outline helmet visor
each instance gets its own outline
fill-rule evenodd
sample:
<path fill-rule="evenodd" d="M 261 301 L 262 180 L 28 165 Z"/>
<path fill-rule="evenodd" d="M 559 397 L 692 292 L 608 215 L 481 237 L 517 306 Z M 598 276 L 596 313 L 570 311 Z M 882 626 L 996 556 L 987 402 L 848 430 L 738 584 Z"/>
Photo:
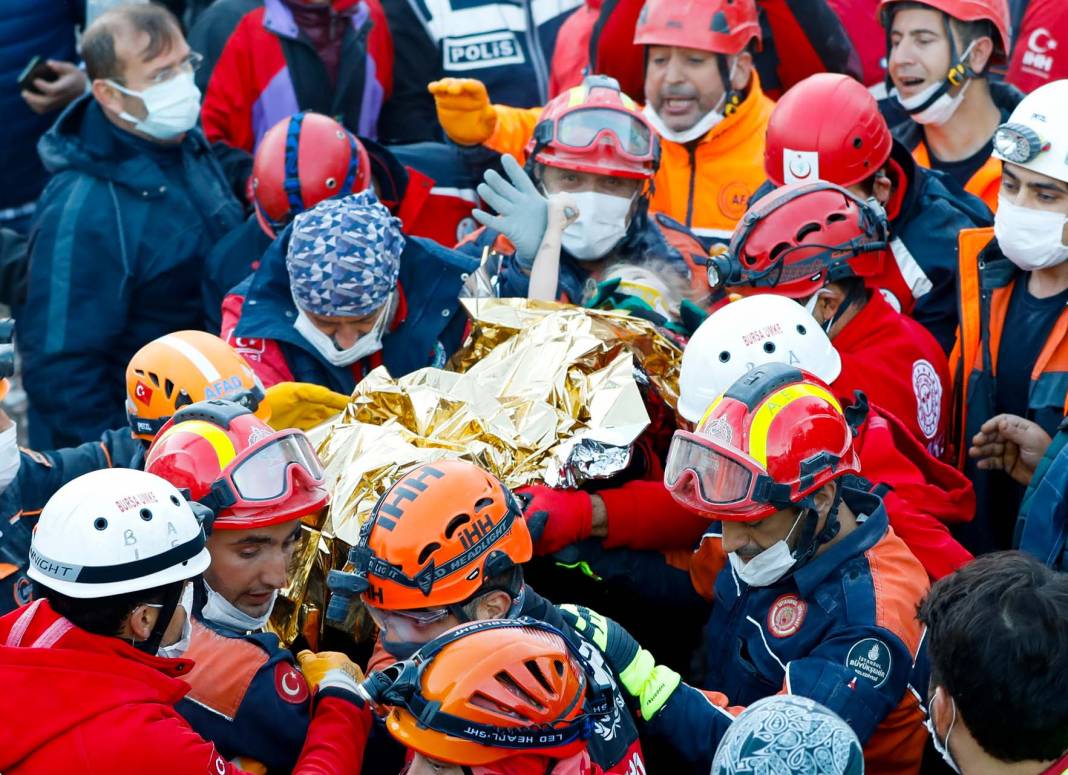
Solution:
<path fill-rule="evenodd" d="M 230 476 L 233 487 L 242 500 L 259 502 L 276 500 L 286 495 L 290 488 L 289 468 L 298 465 L 316 484 L 324 481 L 324 472 L 312 446 L 304 434 L 288 431 L 277 435 L 270 442 L 251 450 L 248 456 L 236 465 Z"/>
<path fill-rule="evenodd" d="M 639 162 L 651 161 L 653 157 L 653 139 L 649 127 L 633 115 L 623 111 L 606 108 L 586 108 L 565 113 L 557 122 L 555 142 L 559 145 L 578 150 L 589 148 L 603 136 L 608 136 L 621 154 Z"/>

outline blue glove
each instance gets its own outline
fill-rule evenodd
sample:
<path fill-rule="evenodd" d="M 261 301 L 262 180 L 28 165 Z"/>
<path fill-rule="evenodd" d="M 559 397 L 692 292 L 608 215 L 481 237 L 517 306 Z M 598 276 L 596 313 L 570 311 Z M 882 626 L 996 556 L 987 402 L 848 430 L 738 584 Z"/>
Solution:
<path fill-rule="evenodd" d="M 512 242 L 516 249 L 516 258 L 522 267 L 529 269 L 539 248 L 547 227 L 548 201 L 536 188 L 529 177 L 513 156 L 505 154 L 502 158 L 502 166 L 511 182 L 493 170 L 487 170 L 484 176 L 484 182 L 478 185 L 477 190 L 481 198 L 499 213 L 493 216 L 479 209 L 472 210 L 472 215 L 480 224 L 500 232 Z"/>

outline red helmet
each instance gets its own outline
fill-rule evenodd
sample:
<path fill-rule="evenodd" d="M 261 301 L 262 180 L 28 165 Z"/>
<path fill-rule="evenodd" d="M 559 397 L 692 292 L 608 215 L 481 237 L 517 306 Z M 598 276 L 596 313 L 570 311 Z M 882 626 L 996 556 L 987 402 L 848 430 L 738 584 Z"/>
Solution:
<path fill-rule="evenodd" d="M 695 49 L 728 55 L 740 54 L 751 41 L 761 42 L 761 33 L 755 0 L 647 0 L 636 24 L 634 43 L 640 45 L 661 45 Z"/>
<path fill-rule="evenodd" d="M 641 179 L 652 178 L 658 168 L 660 151 L 658 138 L 652 126 L 632 99 L 620 91 L 617 81 L 606 76 L 587 76 L 581 85 L 561 93 L 545 106 L 526 150 L 529 159 L 548 166 L 596 174 Z"/>
<path fill-rule="evenodd" d="M 161 430 L 147 453 L 145 470 L 164 478 L 176 487 L 188 490 L 191 498 L 211 508 L 215 515 L 213 529 L 237 530 L 268 526 L 301 518 L 321 510 L 328 502 L 322 467 L 307 436 L 301 430 L 291 429 L 276 432 L 244 407 L 229 401 L 214 400 L 196 403 L 180 408 Z"/>
<path fill-rule="evenodd" d="M 883 213 L 839 186 L 824 182 L 782 186 L 761 199 L 749 209 L 738 224 L 726 255 L 708 258 L 709 282 L 714 287 L 728 286 L 744 292 L 750 288 L 800 299 L 810 296 L 828 283 L 851 277 L 872 278 L 882 276 L 888 242 L 887 226 Z"/>
<path fill-rule="evenodd" d="M 251 182 L 252 197 L 258 221 L 267 234 L 272 237 L 296 215 L 325 199 L 365 190 L 371 183 L 371 168 L 369 156 L 360 141 L 336 121 L 324 115 L 313 113 L 297 113 L 280 121 L 264 134 L 256 151 Z"/>
<path fill-rule="evenodd" d="M 912 2 L 918 2 L 957 20 L 965 22 L 988 21 L 995 27 L 994 45 L 996 59 L 1003 59 L 1007 57 L 1009 46 L 1010 13 L 1008 0 L 908 0 Z M 906 0 L 881 0 L 877 12 L 884 28 L 889 31 L 895 6 Z"/>
<path fill-rule="evenodd" d="M 713 402 L 694 433 L 681 430 L 675 432 L 665 465 L 664 481 L 672 496 L 686 507 L 713 519 L 753 523 L 789 507 L 803 505 L 806 498 L 829 482 L 846 474 L 859 474 L 860 463 L 853 445 L 853 433 L 840 405 L 828 386 L 813 375 L 781 363 L 767 363 L 750 371 Z"/>
<path fill-rule="evenodd" d="M 819 73 L 802 80 L 786 92 L 773 110 L 767 129 L 765 151 L 765 172 L 776 187 L 788 183 L 805 183 L 822 179 L 841 186 L 851 186 L 869 178 L 885 164 L 891 153 L 892 136 L 874 97 L 861 83 L 846 75 L 827 73 Z"/>

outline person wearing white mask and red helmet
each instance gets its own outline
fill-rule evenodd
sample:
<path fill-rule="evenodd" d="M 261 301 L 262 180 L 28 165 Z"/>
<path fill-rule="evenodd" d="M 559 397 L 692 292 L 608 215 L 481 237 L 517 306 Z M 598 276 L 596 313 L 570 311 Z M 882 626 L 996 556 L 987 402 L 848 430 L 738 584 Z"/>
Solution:
<path fill-rule="evenodd" d="M 1023 489 L 1001 472 L 977 469 L 975 462 L 965 458 L 969 443 L 985 421 L 1002 412 L 1031 419 L 1052 435 L 1065 415 L 1068 386 L 1068 136 L 1068 79 L 1047 84 L 1028 95 L 994 135 L 995 156 L 1004 163 L 994 228 L 963 230 L 960 235 L 960 326 L 949 366 L 955 382 L 954 410 L 958 463 L 975 483 L 979 509 L 976 519 L 961 536 L 964 544 L 977 553 L 1010 547 Z"/>

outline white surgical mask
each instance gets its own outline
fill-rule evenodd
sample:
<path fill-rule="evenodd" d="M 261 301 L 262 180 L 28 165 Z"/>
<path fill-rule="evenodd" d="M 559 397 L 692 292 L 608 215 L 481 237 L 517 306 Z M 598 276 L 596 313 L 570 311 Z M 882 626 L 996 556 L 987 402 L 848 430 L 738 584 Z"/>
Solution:
<path fill-rule="evenodd" d="M 320 330 L 301 308 L 297 306 L 297 318 L 293 326 L 332 366 L 348 366 L 382 349 L 382 338 L 384 334 L 385 322 L 390 316 L 392 305 L 392 296 L 383 307 L 372 329 L 362 336 L 349 348 L 339 349 L 332 338 Z"/>
<path fill-rule="evenodd" d="M 0 433 L 0 494 L 16 479 L 20 468 L 21 458 L 17 443 L 17 427 L 13 424 L 9 428 Z"/>
<path fill-rule="evenodd" d="M 747 562 L 732 552 L 727 555 L 736 575 L 750 587 L 768 587 L 782 579 L 795 565 L 796 561 L 788 544 L 788 540 L 804 514 L 803 510 L 795 520 L 787 536 L 761 552 Z"/>
<path fill-rule="evenodd" d="M 187 583 L 179 604 L 185 611 L 185 619 L 181 635 L 175 643 L 165 646 L 161 645 L 157 651 L 157 656 L 174 659 L 183 657 L 190 646 L 192 626 L 193 584 Z"/>
<path fill-rule="evenodd" d="M 941 125 L 949 121 L 961 103 L 971 82 L 970 77 L 954 96 L 948 93 L 953 86 L 947 79 L 938 81 L 912 97 L 904 98 L 895 89 L 890 92 L 917 123 L 927 125 Z M 974 43 L 968 46 L 959 60 L 966 61 Z"/>
<path fill-rule="evenodd" d="M 925 724 L 928 731 L 932 739 L 933 746 L 943 759 L 948 766 L 956 773 L 960 773 L 961 771 L 949 749 L 949 739 L 957 718 L 957 713 L 955 703 L 950 697 L 950 701 L 952 708 L 952 719 L 946 734 L 944 741 L 940 741 L 935 729 L 932 715 L 929 708 Z"/>
<path fill-rule="evenodd" d="M 160 140 L 170 140 L 194 128 L 199 117 L 201 93 L 195 83 L 192 72 L 183 72 L 159 84 L 154 85 L 140 92 L 134 91 L 110 80 L 109 84 L 124 94 L 141 98 L 147 111 L 147 117 L 140 119 L 125 111 L 119 114 L 120 118 L 132 123 L 137 130 Z"/>
<path fill-rule="evenodd" d="M 994 232 L 1000 248 L 1006 257 L 1022 270 L 1029 271 L 1051 267 L 1068 260 L 1068 247 L 1062 241 L 1063 230 L 1068 218 L 1065 214 L 1034 209 L 1017 205 L 1000 196 L 994 222 Z"/>
<path fill-rule="evenodd" d="M 727 91 L 725 91 L 717 106 L 704 115 L 695 125 L 685 130 L 676 131 L 668 127 L 649 103 L 643 109 L 643 113 L 661 137 L 675 143 L 684 144 L 702 137 L 724 120 L 725 116 L 722 110 L 727 98 Z M 731 65 L 728 81 L 733 81 L 738 60 L 736 58 Z"/>
<path fill-rule="evenodd" d="M 270 604 L 264 614 L 259 617 L 253 617 L 240 610 L 212 589 L 205 580 L 204 585 L 207 595 L 207 600 L 201 612 L 201 618 L 239 632 L 249 632 L 262 630 L 268 621 L 278 594 L 277 589 L 273 594 Z"/>
<path fill-rule="evenodd" d="M 563 248 L 576 259 L 583 261 L 596 260 L 604 257 L 622 240 L 627 231 L 633 198 L 622 197 L 596 192 L 581 192 L 570 194 L 579 210 L 579 217 L 563 230 L 561 241 Z"/>

